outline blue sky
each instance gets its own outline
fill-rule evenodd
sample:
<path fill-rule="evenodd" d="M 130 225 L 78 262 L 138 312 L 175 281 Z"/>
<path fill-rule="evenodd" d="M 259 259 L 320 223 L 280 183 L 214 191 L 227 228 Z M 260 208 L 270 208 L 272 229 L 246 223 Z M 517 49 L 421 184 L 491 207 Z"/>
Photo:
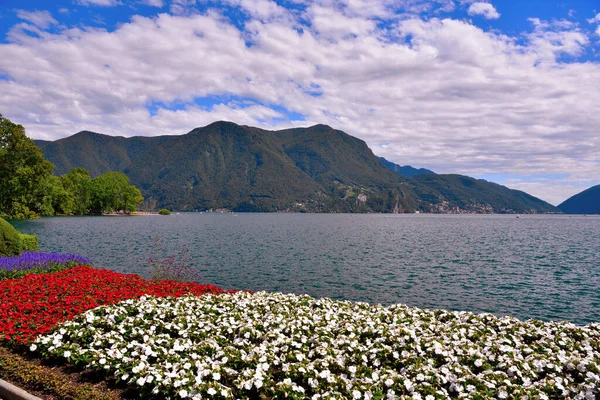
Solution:
<path fill-rule="evenodd" d="M 462 173 L 530 192 L 555 205 L 588 187 L 600 183 L 600 118 L 597 111 L 600 90 L 600 4 L 595 0 L 528 0 L 519 2 L 507 0 L 200 0 L 74 0 L 49 2 L 38 0 L 1 0 L 0 11 L 0 114 L 24 125 L 31 138 L 58 139 L 84 129 L 121 136 L 181 134 L 220 119 L 272 129 L 325 123 L 365 140 L 375 153 L 399 164 L 428 168 L 440 173 Z"/>

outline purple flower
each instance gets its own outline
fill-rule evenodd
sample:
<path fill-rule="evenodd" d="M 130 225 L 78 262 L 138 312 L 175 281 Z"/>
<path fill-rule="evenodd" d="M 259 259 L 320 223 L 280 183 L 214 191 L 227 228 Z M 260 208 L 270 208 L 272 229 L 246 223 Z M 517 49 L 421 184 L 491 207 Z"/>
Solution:
<path fill-rule="evenodd" d="M 78 255 L 72 254 L 44 253 L 38 252 L 25 252 L 18 256 L 6 257 L 0 258 L 0 274 L 3 272 L 10 272 L 23 271 L 31 269 L 41 269 L 41 270 L 53 268 L 63 265 L 67 266 L 84 265 L 92 264 L 90 260 L 84 257 Z"/>

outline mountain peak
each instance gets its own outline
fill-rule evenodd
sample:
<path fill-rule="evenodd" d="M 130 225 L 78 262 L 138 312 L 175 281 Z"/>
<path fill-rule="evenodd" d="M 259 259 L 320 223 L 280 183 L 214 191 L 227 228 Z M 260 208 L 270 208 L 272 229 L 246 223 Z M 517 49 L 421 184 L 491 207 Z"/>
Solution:
<path fill-rule="evenodd" d="M 85 130 L 78 132 L 71 136 L 109 136 L 107 135 L 91 131 Z"/>
<path fill-rule="evenodd" d="M 220 120 L 218 121 L 216 121 L 210 124 L 205 126 L 205 128 L 214 127 L 232 127 L 232 126 L 236 127 L 240 127 L 240 125 L 230 121 Z"/>
<path fill-rule="evenodd" d="M 318 124 L 311 126 L 308 128 L 306 129 L 311 130 L 333 130 L 335 129 L 330 126 L 325 124 Z"/>
<path fill-rule="evenodd" d="M 596 185 L 571 197 L 559 205 L 558 208 L 563 212 L 567 214 L 600 214 L 600 185 Z"/>

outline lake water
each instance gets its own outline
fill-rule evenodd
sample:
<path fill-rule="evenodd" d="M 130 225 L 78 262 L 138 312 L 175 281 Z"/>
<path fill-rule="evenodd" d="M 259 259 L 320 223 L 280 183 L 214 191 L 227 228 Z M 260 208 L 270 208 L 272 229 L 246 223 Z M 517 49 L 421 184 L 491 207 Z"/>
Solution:
<path fill-rule="evenodd" d="M 399 302 L 422 308 L 441 308 L 510 315 L 523 319 L 568 320 L 581 324 L 600 321 L 600 216 L 530 215 L 463 215 L 253 214 L 184 213 L 170 216 L 100 217 L 56 217 L 15 223 L 21 231 L 38 235 L 42 251 L 77 253 L 91 258 L 97 266 L 123 272 L 147 274 L 146 262 L 158 237 L 166 255 L 180 255 L 185 247 L 190 250 L 190 261 L 206 282 L 225 288 L 276 291 L 386 304 Z"/>

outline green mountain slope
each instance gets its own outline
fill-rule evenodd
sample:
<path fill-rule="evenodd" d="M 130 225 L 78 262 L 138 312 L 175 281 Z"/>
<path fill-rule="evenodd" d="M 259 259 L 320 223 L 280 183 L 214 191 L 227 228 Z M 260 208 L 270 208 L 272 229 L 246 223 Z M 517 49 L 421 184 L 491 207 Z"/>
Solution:
<path fill-rule="evenodd" d="M 82 131 L 72 136 L 52 142 L 38 140 L 34 141 L 44 152 L 46 158 L 52 161 L 56 166 L 55 173 L 59 175 L 65 174 L 73 167 L 85 167 L 93 178 L 107 171 L 122 171 L 151 149 L 175 138 L 174 136 L 144 137 L 135 137 L 129 138 L 115 137 L 87 131 Z"/>
<path fill-rule="evenodd" d="M 450 210 L 490 213 L 521 213 L 554 212 L 558 211 L 554 206 L 522 191 L 514 190 L 498 184 L 461 175 L 425 175 L 416 175 L 410 179 L 416 194 L 422 201 L 421 208 L 427 211 L 436 212 L 446 212 Z"/>
<path fill-rule="evenodd" d="M 569 214 L 600 214 L 600 185 L 597 185 L 571 197 L 559 205 L 558 208 L 563 212 Z"/>
<path fill-rule="evenodd" d="M 382 157 L 378 157 L 378 158 L 383 166 L 392 171 L 405 177 L 411 177 L 416 175 L 429 174 L 436 175 L 433 171 L 423 168 L 418 169 L 411 166 L 410 165 L 402 166 L 389 161 Z"/>
<path fill-rule="evenodd" d="M 316 182 L 296 167 L 292 160 L 288 158 L 270 134 L 225 122 L 218 122 L 203 128 L 196 129 L 174 141 L 168 141 L 151 149 L 124 170 L 135 185 L 136 184 L 162 207 L 181 210 L 216 208 L 221 207 L 246 211 L 254 210 L 275 211 L 307 198 L 323 189 Z"/>
<path fill-rule="evenodd" d="M 201 210 L 213 208 L 226 208 L 238 211 L 374 212 L 389 212 L 438 211 L 445 207 L 489 204 L 494 211 L 526 212 L 534 209 L 539 212 L 553 210 L 552 206 L 525 194 L 496 185 L 473 180 L 476 184 L 468 186 L 443 175 L 422 175 L 406 178 L 385 167 L 362 140 L 324 125 L 275 131 L 269 131 L 227 122 L 217 122 L 180 136 L 140 137 L 127 138 L 84 132 L 53 142 L 35 141 L 44 151 L 46 157 L 56 165 L 56 174 L 62 174 L 74 167 L 85 167 L 94 177 L 110 170 L 125 172 L 146 198 L 147 209 L 166 208 L 177 210 Z"/>

